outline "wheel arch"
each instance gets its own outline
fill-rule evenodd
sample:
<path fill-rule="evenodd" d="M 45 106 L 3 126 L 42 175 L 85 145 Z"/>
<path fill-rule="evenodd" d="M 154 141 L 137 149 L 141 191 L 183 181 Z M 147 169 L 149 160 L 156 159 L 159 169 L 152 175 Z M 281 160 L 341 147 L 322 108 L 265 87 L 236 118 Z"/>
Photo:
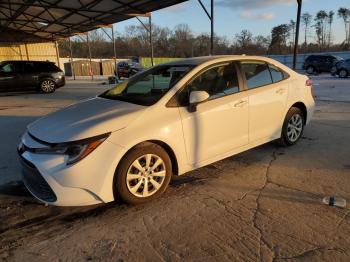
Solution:
<path fill-rule="evenodd" d="M 304 103 L 302 102 L 297 102 L 293 104 L 290 108 L 294 107 L 298 108 L 303 112 L 304 118 L 304 126 L 305 124 L 308 116 L 307 115 L 307 109 Z"/>
<path fill-rule="evenodd" d="M 126 155 L 132 150 L 138 147 L 146 146 L 147 145 L 151 144 L 155 144 L 161 147 L 166 151 L 170 158 L 172 166 L 172 169 L 173 175 L 178 175 L 178 170 L 179 170 L 178 166 L 178 162 L 175 153 L 171 147 L 166 143 L 160 140 L 145 140 L 147 141 L 140 142 L 129 148 L 123 155 L 119 161 L 115 169 L 113 179 L 112 190 L 114 198 L 114 200 L 116 200 L 118 194 L 116 188 L 116 176 L 122 162 Z"/>
<path fill-rule="evenodd" d="M 168 144 L 160 140 L 155 140 L 151 139 L 153 140 L 147 140 L 139 143 L 129 148 L 123 155 L 123 156 L 120 160 L 116 168 L 116 173 L 122 161 L 127 154 L 132 150 L 137 147 L 140 147 L 145 146 L 149 144 L 155 144 L 161 147 L 166 151 L 170 158 L 172 166 L 172 171 L 174 175 L 178 175 L 179 169 L 178 165 L 178 161 L 174 151 Z"/>

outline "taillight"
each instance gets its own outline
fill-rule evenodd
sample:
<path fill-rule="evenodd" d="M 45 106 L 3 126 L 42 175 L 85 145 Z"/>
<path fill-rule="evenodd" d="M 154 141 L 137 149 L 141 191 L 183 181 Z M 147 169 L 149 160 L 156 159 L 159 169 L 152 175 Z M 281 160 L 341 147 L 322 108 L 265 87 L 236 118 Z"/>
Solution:
<path fill-rule="evenodd" d="M 312 96 L 315 97 L 314 95 L 313 88 L 313 81 L 311 79 L 307 79 L 306 82 L 306 86 L 309 87 L 310 87 Z"/>

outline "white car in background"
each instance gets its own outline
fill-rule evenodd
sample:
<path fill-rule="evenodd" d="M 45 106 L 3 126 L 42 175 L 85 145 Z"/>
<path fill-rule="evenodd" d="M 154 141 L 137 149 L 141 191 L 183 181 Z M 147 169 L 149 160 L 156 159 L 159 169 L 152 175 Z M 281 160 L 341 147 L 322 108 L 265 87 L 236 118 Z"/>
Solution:
<path fill-rule="evenodd" d="M 295 144 L 302 135 L 304 127 L 312 117 L 315 103 L 312 94 L 312 82 L 305 76 L 297 73 L 276 61 L 268 58 L 249 56 L 214 56 L 187 59 L 156 66 L 140 73 L 98 96 L 50 114 L 29 125 L 21 140 L 18 150 L 23 167 L 23 181 L 31 193 L 38 199 L 48 204 L 66 206 L 86 205 L 110 202 L 119 197 L 131 204 L 141 203 L 158 197 L 166 190 L 172 175 L 179 175 L 276 139 L 286 146 Z"/>

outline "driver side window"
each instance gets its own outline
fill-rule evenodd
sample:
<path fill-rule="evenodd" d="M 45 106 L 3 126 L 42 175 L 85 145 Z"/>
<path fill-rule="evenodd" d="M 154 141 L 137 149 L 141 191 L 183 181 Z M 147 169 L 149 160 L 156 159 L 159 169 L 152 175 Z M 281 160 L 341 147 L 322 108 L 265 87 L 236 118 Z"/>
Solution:
<path fill-rule="evenodd" d="M 225 64 L 213 67 L 203 72 L 192 80 L 178 95 L 178 103 L 182 106 L 187 106 L 189 102 L 189 96 L 190 92 L 195 91 L 206 91 L 209 95 L 209 100 L 210 100 L 233 94 L 239 92 L 239 83 L 236 69 L 235 64 L 231 63 L 229 64 Z"/>

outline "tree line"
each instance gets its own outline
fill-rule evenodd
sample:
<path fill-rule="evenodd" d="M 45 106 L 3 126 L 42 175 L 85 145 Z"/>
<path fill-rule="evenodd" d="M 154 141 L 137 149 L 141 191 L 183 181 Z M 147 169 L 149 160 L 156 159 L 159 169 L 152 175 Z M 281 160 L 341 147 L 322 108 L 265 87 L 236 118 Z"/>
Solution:
<path fill-rule="evenodd" d="M 301 52 L 341 51 L 350 49 L 350 9 L 341 6 L 336 12 L 320 10 L 314 16 L 307 12 L 302 14 L 301 20 L 304 37 L 299 46 Z M 271 34 L 267 36 L 259 35 L 254 36 L 249 30 L 245 29 L 239 33 L 235 34 L 231 40 L 226 37 L 215 35 L 214 40 L 215 54 L 221 55 L 226 54 L 252 54 L 256 55 L 277 54 L 291 54 L 294 47 L 294 42 L 296 30 L 296 23 L 293 19 L 287 23 L 278 25 L 272 28 Z M 155 25 L 152 25 L 153 29 L 152 33 L 155 56 L 162 57 L 188 57 L 208 55 L 210 47 L 210 35 L 206 33 L 195 34 L 187 24 L 180 24 L 171 29 Z M 119 35 L 115 38 L 116 53 L 117 57 L 144 56 L 150 56 L 150 51 L 149 32 L 141 25 L 127 26 L 124 33 Z M 110 58 L 114 56 L 113 48 L 113 44 L 108 38 L 101 29 L 89 32 L 89 38 L 92 58 Z M 77 36 L 71 38 L 73 57 L 89 57 L 87 44 L 83 36 Z M 341 19 L 345 29 L 344 40 L 340 43 L 334 43 L 334 36 L 332 31 L 335 18 Z M 70 54 L 69 43 L 68 39 L 59 41 L 60 57 L 68 57 Z"/>

